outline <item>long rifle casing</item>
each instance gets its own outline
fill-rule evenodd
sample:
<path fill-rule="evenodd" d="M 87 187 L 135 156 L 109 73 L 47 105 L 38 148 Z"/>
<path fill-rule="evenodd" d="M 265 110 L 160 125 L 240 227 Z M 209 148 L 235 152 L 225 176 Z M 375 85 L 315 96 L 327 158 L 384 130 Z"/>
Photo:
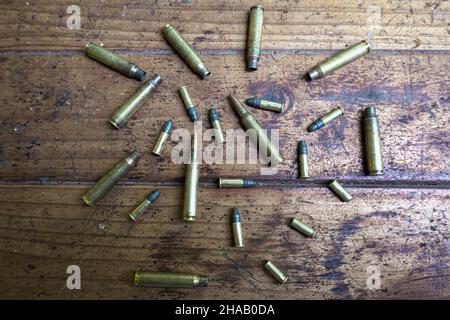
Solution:
<path fill-rule="evenodd" d="M 248 19 L 248 28 L 246 57 L 247 65 L 247 70 L 252 71 L 257 70 L 261 52 L 261 41 L 263 21 L 263 15 L 264 9 L 261 5 L 257 5 L 250 8 Z"/>
<path fill-rule="evenodd" d="M 376 109 L 374 106 L 365 108 L 364 119 L 365 150 L 366 157 L 367 173 L 370 175 L 383 175 L 383 163 L 381 141 L 380 135 L 378 118 L 376 113 Z"/>
<path fill-rule="evenodd" d="M 199 147 L 199 139 L 194 134 L 191 141 L 191 161 L 186 166 L 186 171 L 184 189 L 184 194 L 183 211 L 182 215 L 184 221 L 192 221 L 196 220 L 197 209 L 198 186 L 200 171 L 200 164 L 198 159 Z"/>
<path fill-rule="evenodd" d="M 208 279 L 207 276 L 201 275 L 180 273 L 164 272 L 148 272 L 136 271 L 134 278 L 135 285 L 140 286 L 148 287 L 171 288 L 186 288 L 207 287 L 208 283 Z"/>

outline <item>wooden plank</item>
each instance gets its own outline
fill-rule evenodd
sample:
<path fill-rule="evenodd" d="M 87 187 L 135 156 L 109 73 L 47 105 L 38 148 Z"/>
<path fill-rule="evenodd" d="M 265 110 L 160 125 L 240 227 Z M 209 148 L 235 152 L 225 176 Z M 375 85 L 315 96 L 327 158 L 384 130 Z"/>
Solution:
<path fill-rule="evenodd" d="M 440 54 L 390 55 L 375 53 L 321 80 L 308 83 L 300 78 L 307 70 L 325 57 L 325 55 L 264 55 L 258 73 L 245 73 L 242 55 L 208 55 L 205 59 L 212 72 L 210 79 L 202 82 L 174 55 L 133 55 L 127 57 L 148 69 L 149 73 L 158 72 L 164 79 L 162 85 L 123 130 L 114 130 L 106 120 L 139 86 L 138 82 L 128 79 L 81 55 L 37 55 L 23 56 L 9 55 L 0 57 L 2 113 L 0 120 L 0 176 L 3 181 L 92 181 L 97 179 L 124 155 L 124 151 L 136 148 L 143 152 L 143 158 L 125 181 L 156 181 L 181 180 L 184 175 L 184 166 L 171 163 L 171 151 L 176 142 L 169 143 L 160 159 L 151 155 L 150 150 L 164 121 L 169 118 L 174 119 L 176 128 L 193 129 L 175 89 L 182 85 L 189 84 L 192 97 L 199 107 L 205 129 L 210 127 L 206 117 L 208 108 L 214 106 L 219 110 L 224 130 L 241 128 L 238 121 L 225 98 L 230 92 L 241 98 L 253 96 L 287 100 L 287 109 L 280 115 L 255 109 L 251 110 L 266 128 L 280 128 L 281 150 L 286 159 L 275 175 L 265 178 L 286 180 L 297 178 L 296 153 L 296 142 L 303 138 L 309 142 L 311 174 L 318 179 L 329 179 L 337 176 L 350 181 L 364 177 L 362 159 L 360 122 L 362 109 L 369 105 L 378 105 L 384 153 L 385 174 L 381 179 L 388 181 L 449 181 L 449 112 L 448 79 L 449 60 Z M 262 165 L 236 164 L 232 165 L 203 165 L 202 176 L 239 176 L 260 177 Z M 305 128 L 319 116 L 338 106 L 344 107 L 346 115 L 318 132 L 309 135 Z"/>
<path fill-rule="evenodd" d="M 108 3 L 91 0 L 77 2 L 81 10 L 81 30 L 68 30 L 67 25 L 68 14 L 65 10 L 74 2 L 68 1 L 48 1 L 4 1 L 0 4 L 1 38 L 0 50 L 54 50 L 81 49 L 87 40 L 96 40 L 111 48 L 132 49 L 170 49 L 160 35 L 161 28 L 167 23 L 175 23 L 190 42 L 199 49 L 216 50 L 243 49 L 245 45 L 247 11 L 255 2 L 246 0 L 219 2 L 210 0 L 202 1 L 108 1 Z M 370 0 L 329 2 L 325 0 L 287 1 L 266 0 L 258 2 L 265 7 L 264 42 L 264 49 L 338 49 L 366 37 L 370 39 L 375 49 L 391 50 L 396 49 L 449 50 L 448 26 L 450 9 L 448 2 L 415 0 L 411 1 L 374 1 Z"/>
<path fill-rule="evenodd" d="M 194 223 L 184 223 L 180 218 L 182 189 L 177 187 L 161 187 L 162 197 L 151 208 L 141 221 L 132 224 L 126 214 L 156 185 L 117 187 L 96 207 L 83 206 L 79 198 L 89 185 L 34 186 L 18 185 L 1 185 L 0 190 L 0 277 L 2 282 L 0 298 L 127 298 L 158 299 L 166 298 L 203 299 L 239 299 L 374 298 L 421 298 L 450 299 L 450 270 L 448 228 L 450 218 L 448 205 L 450 194 L 448 190 L 388 189 L 350 189 L 355 199 L 349 203 L 341 203 L 328 189 L 282 188 L 265 188 L 246 190 L 227 190 L 212 188 L 201 188 L 199 200 L 199 220 Z M 134 287 L 132 283 L 133 272 L 138 269 L 196 272 L 209 275 L 210 283 L 208 288 L 188 290 L 145 289 Z M 230 209 L 235 206 L 241 209 L 245 235 L 246 247 L 242 249 L 232 248 L 228 221 Z M 263 269 L 262 264 L 265 259 L 272 259 L 289 274 L 290 281 L 279 287 Z M 287 226 L 291 217 L 299 217 L 318 229 L 318 237 L 311 239 L 305 238 Z M 82 272 L 81 290 L 68 290 L 65 285 L 67 265 L 80 265 Z M 367 286 L 369 267 L 380 270 L 381 284 L 378 290 L 370 290 Z"/>

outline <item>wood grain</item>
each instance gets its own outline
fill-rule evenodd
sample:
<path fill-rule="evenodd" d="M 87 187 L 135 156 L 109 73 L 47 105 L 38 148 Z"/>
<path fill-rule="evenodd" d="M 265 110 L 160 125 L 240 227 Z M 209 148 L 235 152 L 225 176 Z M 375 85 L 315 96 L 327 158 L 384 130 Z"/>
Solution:
<path fill-rule="evenodd" d="M 194 223 L 186 223 L 180 220 L 181 203 L 179 187 L 161 187 L 162 196 L 141 220 L 133 224 L 126 214 L 156 185 L 117 187 L 97 206 L 92 208 L 82 205 L 80 197 L 89 185 L 59 186 L 35 186 L 14 185 L 0 187 L 0 248 L 2 257 L 0 261 L 1 279 L 0 296 L 7 298 L 132 298 L 142 299 L 181 298 L 187 299 L 240 298 L 264 299 L 271 298 L 299 299 L 314 298 L 450 298 L 450 272 L 448 228 L 450 218 L 448 204 L 449 190 L 349 189 L 355 197 L 351 203 L 342 203 L 326 188 L 305 189 L 299 188 L 260 188 L 245 192 L 202 187 L 199 198 L 199 220 Z M 209 288 L 184 290 L 145 289 L 132 286 L 132 273 L 137 269 L 195 272 L 208 275 L 210 280 Z M 235 206 L 241 210 L 245 235 L 246 247 L 241 250 L 231 246 L 229 219 L 230 209 Z M 270 258 L 288 273 L 290 280 L 286 285 L 278 286 L 264 270 L 261 263 Z M 307 239 L 287 226 L 291 217 L 299 218 L 319 229 L 317 238 Z M 65 286 L 67 265 L 80 265 L 82 272 L 82 290 L 68 290 Z M 379 267 L 381 274 L 381 286 L 379 290 L 370 290 L 366 287 L 368 266 Z"/>
<path fill-rule="evenodd" d="M 77 50 L 90 40 L 102 41 L 109 48 L 150 50 L 169 50 L 168 46 L 161 37 L 160 30 L 167 23 L 174 23 L 180 30 L 189 42 L 193 43 L 196 48 L 204 50 L 243 50 L 245 45 L 247 13 L 255 1 L 192 1 L 188 0 L 164 1 L 100 1 L 90 0 L 77 2 L 81 10 L 81 30 L 68 30 L 67 25 L 68 14 L 65 9 L 74 3 L 70 1 L 37 1 L 19 2 L 10 0 L 0 3 L 0 18 L 2 25 L 0 32 L 2 50 Z M 318 0 L 296 1 L 280 1 L 269 0 L 257 2 L 265 7 L 263 36 L 265 50 L 281 49 L 339 49 L 365 38 L 370 39 L 374 49 L 391 50 L 407 50 L 411 49 L 428 50 L 448 50 L 449 43 L 448 28 L 450 9 L 448 2 L 444 1 L 397 0 L 389 1 L 334 1 Z"/>

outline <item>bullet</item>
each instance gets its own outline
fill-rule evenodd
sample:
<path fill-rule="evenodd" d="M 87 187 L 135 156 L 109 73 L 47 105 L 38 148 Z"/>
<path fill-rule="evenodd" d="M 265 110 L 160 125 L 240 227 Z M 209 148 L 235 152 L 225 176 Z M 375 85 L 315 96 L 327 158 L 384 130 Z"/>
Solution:
<path fill-rule="evenodd" d="M 319 64 L 308 72 L 307 75 L 308 80 L 313 80 L 321 78 L 345 65 L 361 57 L 370 52 L 370 46 L 366 39 L 354 45 L 349 47 L 338 52 Z"/>
<path fill-rule="evenodd" d="M 155 74 L 152 78 L 143 83 L 141 87 L 110 117 L 109 121 L 113 126 L 119 129 L 124 126 L 129 119 L 135 114 L 142 105 L 145 99 L 159 86 L 162 81 L 161 77 L 159 75 Z"/>
<path fill-rule="evenodd" d="M 172 47 L 186 64 L 202 79 L 206 79 L 210 75 L 210 71 L 209 71 L 197 52 L 192 48 L 175 28 L 168 23 L 162 30 L 163 36 L 165 39 Z"/>
<path fill-rule="evenodd" d="M 330 122 L 336 118 L 344 114 L 344 110 L 340 107 L 334 109 L 325 115 L 315 121 L 307 128 L 308 132 L 313 132 L 323 127 Z"/>
<path fill-rule="evenodd" d="M 164 124 L 160 133 L 157 141 L 152 150 L 152 154 L 159 156 L 160 156 L 169 136 L 173 128 L 173 121 L 169 119 Z"/>
<path fill-rule="evenodd" d="M 263 16 L 264 8 L 259 5 L 251 7 L 249 12 L 248 21 L 247 49 L 246 55 L 247 67 L 247 71 L 253 71 L 257 70 L 261 52 L 261 40 L 263 21 Z"/>
<path fill-rule="evenodd" d="M 190 96 L 186 86 L 183 86 L 178 89 L 179 93 L 180 96 L 188 114 L 188 115 L 192 122 L 199 120 L 199 115 L 197 109 L 192 100 Z"/>
<path fill-rule="evenodd" d="M 245 100 L 245 103 L 250 106 L 253 107 L 261 109 L 275 112 L 280 113 L 283 111 L 285 105 L 285 101 L 279 102 L 261 99 L 254 97 L 255 98 L 250 98 Z"/>
<path fill-rule="evenodd" d="M 308 156 L 308 150 L 306 141 L 302 140 L 298 142 L 298 159 L 299 177 L 301 178 L 305 178 L 309 177 Z"/>
<path fill-rule="evenodd" d="M 150 272 L 136 271 L 134 278 L 135 285 L 140 286 L 148 287 L 171 288 L 186 288 L 207 287 L 208 283 L 208 279 L 207 276 L 201 275 L 180 273 L 164 272 Z"/>
<path fill-rule="evenodd" d="M 118 56 L 98 45 L 92 42 L 88 42 L 85 48 L 85 52 L 87 56 L 117 71 L 128 77 L 141 81 L 145 79 L 146 75 L 146 71 L 140 68 L 136 65 Z"/>
<path fill-rule="evenodd" d="M 259 183 L 255 180 L 249 179 L 229 178 L 219 178 L 219 188 L 248 188 L 255 187 L 259 186 Z"/>
<path fill-rule="evenodd" d="M 311 227 L 299 220 L 295 218 L 293 218 L 290 224 L 290 226 L 298 231 L 304 235 L 308 237 L 313 237 L 316 231 Z"/>
<path fill-rule="evenodd" d="M 280 269 L 271 262 L 269 261 L 267 261 L 265 265 L 264 264 L 265 269 L 269 271 L 270 273 L 276 280 L 278 282 L 281 284 L 285 283 L 288 279 L 288 276 L 283 273 Z"/>
<path fill-rule="evenodd" d="M 264 131 L 260 124 L 253 116 L 237 99 L 230 95 L 229 97 L 230 103 L 232 107 L 238 116 L 242 125 L 246 130 L 253 129 L 256 133 L 256 135 L 250 135 L 251 139 L 252 139 L 254 144 L 258 146 L 259 142 L 259 151 L 261 156 L 266 157 L 266 156 L 271 159 L 271 165 L 275 166 L 284 161 L 284 159 L 277 148 L 274 146 L 270 139 Z"/>
<path fill-rule="evenodd" d="M 191 142 L 191 161 L 186 166 L 186 171 L 184 189 L 184 196 L 183 211 L 182 215 L 184 221 L 194 221 L 196 218 L 197 201 L 198 193 L 198 185 L 200 170 L 200 164 L 198 159 L 199 147 L 199 138 L 194 135 Z"/>
<path fill-rule="evenodd" d="M 374 106 L 365 108 L 364 119 L 365 150 L 366 158 L 367 171 L 368 175 L 383 175 L 383 163 L 381 141 L 380 135 L 378 118 L 376 113 L 376 109 Z"/>
<path fill-rule="evenodd" d="M 352 196 L 337 180 L 333 180 L 329 185 L 330 189 L 343 201 L 346 202 L 350 202 L 348 201 L 352 200 Z"/>
<path fill-rule="evenodd" d="M 90 206 L 94 205 L 98 201 L 105 196 L 108 191 L 130 171 L 134 167 L 141 156 L 138 151 L 134 151 L 125 157 L 111 169 L 101 178 L 98 180 L 94 186 L 90 188 L 87 192 L 82 198 L 85 203 Z"/>
<path fill-rule="evenodd" d="M 214 127 L 215 133 L 215 142 L 218 144 L 220 144 L 224 142 L 225 141 L 223 133 L 221 127 L 219 116 L 218 112 L 214 109 L 216 108 L 210 108 L 209 111 L 209 119 L 211 122 L 213 129 Z"/>
<path fill-rule="evenodd" d="M 135 221 L 139 218 L 139 216 L 143 214 L 148 208 L 151 204 L 157 201 L 160 196 L 160 190 L 155 190 L 148 194 L 148 195 L 129 215 L 132 220 Z"/>
<path fill-rule="evenodd" d="M 237 247 L 244 247 L 244 243 L 242 229 L 241 219 L 241 215 L 238 209 L 237 208 L 233 208 L 232 210 L 231 217 L 232 230 L 234 241 L 234 246 Z"/>

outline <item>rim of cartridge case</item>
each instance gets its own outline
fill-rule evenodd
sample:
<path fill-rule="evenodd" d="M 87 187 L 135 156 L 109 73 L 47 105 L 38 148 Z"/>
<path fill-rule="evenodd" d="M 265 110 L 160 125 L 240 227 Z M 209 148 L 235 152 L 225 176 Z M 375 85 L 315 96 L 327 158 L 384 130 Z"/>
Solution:
<path fill-rule="evenodd" d="M 247 64 L 247 71 L 257 71 L 258 67 L 258 63 L 259 61 L 258 57 L 252 57 L 248 59 Z"/>
<path fill-rule="evenodd" d="M 112 119 L 108 119 L 108 122 L 114 126 L 115 128 L 120 129 L 121 127 L 117 122 Z"/>
<path fill-rule="evenodd" d="M 163 31 L 169 29 L 175 29 L 171 24 L 167 24 L 163 27 Z"/>
<path fill-rule="evenodd" d="M 161 154 L 162 153 L 157 153 L 157 152 L 152 150 L 151 152 L 153 155 L 160 156 Z"/>
<path fill-rule="evenodd" d="M 83 196 L 82 199 L 86 205 L 91 206 L 93 206 L 94 202 L 91 200 L 90 200 L 85 196 Z"/>
<path fill-rule="evenodd" d="M 369 42 L 365 39 L 361 41 L 362 43 L 366 44 L 366 45 L 368 49 L 368 54 L 371 50 L 371 47 Z"/>
<path fill-rule="evenodd" d="M 255 8 L 261 8 L 264 12 L 264 7 L 261 5 L 255 5 L 251 7 L 250 10 L 250 11 Z"/>
<path fill-rule="evenodd" d="M 312 69 L 306 73 L 306 76 L 308 81 L 312 81 L 320 78 L 320 74 L 318 70 L 316 69 L 318 68 L 313 68 L 315 69 Z"/>
<path fill-rule="evenodd" d="M 189 216 L 185 217 L 187 216 L 183 216 L 183 220 L 186 221 L 190 221 L 188 222 L 193 221 L 197 220 L 196 219 L 196 217 Z"/>
<path fill-rule="evenodd" d="M 205 71 L 207 72 L 202 73 L 202 75 L 200 76 L 202 80 L 204 80 L 208 78 L 208 76 L 212 73 L 208 70 Z"/>
<path fill-rule="evenodd" d="M 133 221 L 137 221 L 136 220 L 130 213 L 129 216 Z"/>
<path fill-rule="evenodd" d="M 134 277 L 134 281 L 135 285 L 138 285 L 140 281 L 141 273 L 141 271 L 136 271 Z"/>
<path fill-rule="evenodd" d="M 337 109 L 340 109 L 342 113 L 342 115 L 345 113 L 343 108 L 338 106 Z"/>
<path fill-rule="evenodd" d="M 334 185 L 336 183 L 340 184 L 337 179 L 335 179 L 328 183 L 329 187 L 331 185 Z"/>
<path fill-rule="evenodd" d="M 187 91 L 188 86 L 183 85 L 183 86 L 178 87 L 177 91 L 179 91 L 183 89 L 186 89 Z"/>
<path fill-rule="evenodd" d="M 369 171 L 368 174 L 368 175 L 373 176 L 383 175 L 384 174 L 383 170 L 377 170 L 373 171 Z"/>

